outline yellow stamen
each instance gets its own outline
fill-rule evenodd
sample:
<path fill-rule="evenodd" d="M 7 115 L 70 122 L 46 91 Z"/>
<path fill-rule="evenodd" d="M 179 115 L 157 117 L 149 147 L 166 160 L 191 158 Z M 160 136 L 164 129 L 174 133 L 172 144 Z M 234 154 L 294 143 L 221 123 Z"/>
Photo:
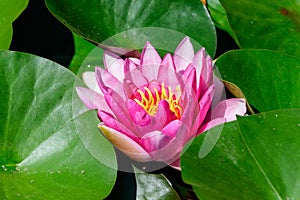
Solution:
<path fill-rule="evenodd" d="M 162 83 L 160 93 L 157 88 L 154 88 L 154 90 L 152 93 L 150 89 L 146 87 L 144 88 L 144 92 L 141 90 L 137 90 L 141 97 L 140 100 L 136 98 L 133 100 L 142 107 L 148 114 L 152 115 L 152 116 L 156 114 L 158 107 L 159 102 L 162 100 L 168 101 L 170 110 L 173 112 L 178 119 L 181 117 L 182 108 L 179 104 L 179 100 L 181 95 L 180 86 L 178 85 L 175 90 L 174 94 L 170 86 L 166 89 L 165 85 L 166 84 Z"/>

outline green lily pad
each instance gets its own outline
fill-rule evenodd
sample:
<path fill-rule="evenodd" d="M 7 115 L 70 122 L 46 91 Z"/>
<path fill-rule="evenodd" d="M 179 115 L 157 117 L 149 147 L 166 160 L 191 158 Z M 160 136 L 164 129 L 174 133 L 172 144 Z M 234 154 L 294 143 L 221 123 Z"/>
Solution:
<path fill-rule="evenodd" d="M 176 192 L 172 187 L 170 183 L 167 179 L 166 177 L 161 174 L 153 174 L 138 172 L 136 172 L 135 177 L 136 177 L 137 191 L 137 195 L 136 199 L 139 200 L 149 199 L 172 200 L 180 200 L 180 198 Z"/>
<path fill-rule="evenodd" d="M 0 0 L 0 29 L 1 27 L 0 36 L 0 49 L 8 49 L 10 45 L 12 38 L 13 31 L 12 24 L 13 22 L 20 14 L 26 7 L 28 3 L 28 0 L 9 0 L 11 1 L 5 0 Z"/>
<path fill-rule="evenodd" d="M 50 11 L 63 23 L 74 32 L 86 39 L 99 43 L 108 38 L 125 31 L 127 32 L 118 36 L 114 45 L 124 48 L 131 49 L 137 49 L 147 40 L 151 37 L 159 38 L 162 43 L 166 37 L 168 43 L 173 43 L 177 44 L 182 38 L 176 38 L 175 33 L 189 36 L 205 47 L 208 53 L 213 57 L 216 49 L 216 35 L 214 26 L 206 9 L 199 0 L 191 0 L 187 1 L 181 0 L 168 0 L 164 1 L 154 0 L 150 2 L 146 0 L 135 1 L 125 0 L 109 0 L 101 1 L 93 0 L 87 1 L 81 0 L 77 1 L 67 0 L 45 0 Z M 146 27 L 156 27 L 153 29 L 142 29 Z M 174 31 L 174 35 L 168 34 Z"/>
<path fill-rule="evenodd" d="M 182 156 L 181 161 L 182 172 L 184 181 L 192 185 L 199 199 L 296 199 L 300 198 L 300 136 L 300 109 L 287 109 L 263 113 L 246 117 L 241 117 L 236 121 L 224 124 L 224 126 L 218 126 L 200 135 L 194 140 L 192 144 Z"/>
<path fill-rule="evenodd" d="M 261 112 L 279 109 L 290 108 L 300 108 L 300 59 L 269 50 L 238 50 L 227 52 L 217 59 L 216 64 L 223 79 L 231 82 L 237 85 L 242 91 L 251 105 Z"/>
<path fill-rule="evenodd" d="M 287 0 L 279 1 L 275 0 L 263 1 L 241 0 L 237 1 L 227 0 L 220 0 L 226 11 L 230 25 L 235 33 L 241 47 L 244 48 L 267 49 L 277 50 L 278 51 L 293 55 L 300 56 L 300 3 L 296 0 Z"/>
<path fill-rule="evenodd" d="M 112 164 L 110 167 L 101 163 L 88 152 L 81 141 L 79 135 L 81 130 L 78 125 L 87 127 L 85 131 L 100 135 L 97 128 L 98 118 L 94 111 L 79 113 L 73 113 L 72 106 L 78 106 L 84 111 L 83 105 L 78 98 L 74 98 L 73 93 L 76 76 L 65 68 L 51 61 L 35 56 L 18 52 L 0 51 L 0 103 L 1 109 L 0 118 L 0 196 L 4 199 L 12 200 L 19 199 L 93 199 L 102 199 L 110 193 L 116 178 L 116 161 L 114 151 L 111 145 L 102 136 L 101 141 L 97 140 L 103 150 L 102 159 L 110 159 Z"/>

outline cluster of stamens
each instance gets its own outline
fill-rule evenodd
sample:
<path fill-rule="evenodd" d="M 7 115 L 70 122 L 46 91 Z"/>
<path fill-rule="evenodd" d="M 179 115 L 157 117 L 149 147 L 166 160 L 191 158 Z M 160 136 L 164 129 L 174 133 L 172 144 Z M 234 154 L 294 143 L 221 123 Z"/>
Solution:
<path fill-rule="evenodd" d="M 146 112 L 152 116 L 156 114 L 158 107 L 159 101 L 163 100 L 167 101 L 169 105 L 169 109 L 174 113 L 178 120 L 181 116 L 182 109 L 179 103 L 179 100 L 181 95 L 180 90 L 180 86 L 177 86 L 175 90 L 177 95 L 174 94 L 170 86 L 166 89 L 165 85 L 163 82 L 161 85 L 160 91 L 156 88 L 155 87 L 153 92 L 149 88 L 145 87 L 144 90 L 146 91 L 138 90 L 137 91 L 141 97 L 140 100 L 136 98 L 133 100 L 142 107 Z"/>

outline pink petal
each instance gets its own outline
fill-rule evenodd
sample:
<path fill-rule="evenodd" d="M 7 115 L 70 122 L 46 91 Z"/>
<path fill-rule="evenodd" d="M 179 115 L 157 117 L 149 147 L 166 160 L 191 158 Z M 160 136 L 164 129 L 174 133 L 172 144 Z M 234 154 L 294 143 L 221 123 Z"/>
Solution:
<path fill-rule="evenodd" d="M 123 85 L 119 80 L 106 70 L 102 69 L 103 68 L 96 67 L 96 78 L 100 88 L 104 95 L 105 94 L 111 93 L 111 89 L 112 90 L 116 91 L 124 100 L 126 98 L 123 89 Z"/>
<path fill-rule="evenodd" d="M 225 118 L 218 118 L 214 119 L 210 121 L 206 124 L 201 127 L 199 128 L 201 129 L 199 129 L 197 134 L 200 134 L 218 125 L 223 124 L 226 122 Z"/>
<path fill-rule="evenodd" d="M 147 85 L 148 85 L 148 81 L 147 79 L 142 72 L 138 69 L 134 69 L 129 71 L 125 74 L 125 80 L 129 80 L 132 83 L 138 88 L 143 87 Z"/>
<path fill-rule="evenodd" d="M 129 58 L 135 65 L 139 66 L 141 62 L 140 59 L 131 57 Z"/>
<path fill-rule="evenodd" d="M 168 116 L 172 114 L 170 110 L 169 109 L 169 104 L 165 101 L 160 101 L 158 105 L 158 109 L 157 112 L 154 116 L 150 116 L 150 123 L 146 126 L 136 126 L 139 132 L 139 135 L 142 137 L 147 133 L 158 130 L 162 130 L 165 125 L 166 124 L 170 122 L 171 118 L 171 117 Z"/>
<path fill-rule="evenodd" d="M 112 97 L 108 100 L 110 100 L 110 107 L 115 116 L 118 121 L 122 122 L 122 124 L 131 130 L 133 130 L 137 135 L 138 133 L 136 130 L 135 125 L 132 120 L 128 111 L 127 106 L 127 100 L 125 101 L 114 91 L 113 90 L 111 95 L 107 95 L 108 97 Z"/>
<path fill-rule="evenodd" d="M 155 80 L 157 79 L 159 67 L 160 67 L 161 59 L 159 55 L 155 49 L 150 43 L 151 42 L 146 42 L 146 44 L 141 55 L 141 68 L 142 72 L 144 75 L 148 80 L 148 81 Z"/>
<path fill-rule="evenodd" d="M 106 126 L 118 131 L 126 135 L 138 143 L 139 139 L 133 131 L 135 130 L 131 130 L 122 124 L 122 123 L 115 119 L 116 118 L 108 113 L 101 111 L 99 111 L 98 114 L 101 120 L 105 125 Z"/>
<path fill-rule="evenodd" d="M 158 74 L 158 79 L 157 77 L 158 82 L 163 83 L 163 82 L 168 86 L 169 86 L 173 89 L 175 89 L 179 84 L 178 77 L 177 79 L 177 74 L 174 67 L 172 58 L 170 54 L 168 52 L 164 58 L 160 66 Z"/>
<path fill-rule="evenodd" d="M 136 64 L 132 61 L 130 59 L 126 58 L 125 60 L 124 69 L 124 74 L 128 73 L 129 72 L 134 69 L 136 69 Z"/>
<path fill-rule="evenodd" d="M 178 133 L 178 129 L 179 131 L 180 129 L 181 128 L 183 124 L 182 121 L 178 120 L 175 120 L 171 122 L 163 128 L 162 133 L 165 135 L 167 135 L 171 137 L 176 137 Z"/>
<path fill-rule="evenodd" d="M 140 143 L 143 148 L 148 152 L 151 152 L 156 151 L 161 148 L 165 147 L 172 139 L 176 139 L 167 135 L 165 135 L 160 131 L 156 130 L 146 134 L 141 138 Z"/>
<path fill-rule="evenodd" d="M 124 93 L 127 99 L 133 98 L 132 97 L 133 93 L 137 91 L 138 89 L 136 85 L 129 80 L 125 79 L 124 80 L 123 87 Z"/>
<path fill-rule="evenodd" d="M 211 107 L 212 101 L 214 94 L 214 85 L 212 85 L 206 92 L 203 96 L 199 103 L 199 111 L 196 116 L 193 124 L 191 130 L 186 139 L 186 141 L 188 141 L 196 136 L 200 127 L 204 120 L 206 118 Z"/>
<path fill-rule="evenodd" d="M 197 80 L 196 73 L 196 69 L 190 64 L 184 72 L 182 76 L 182 78 L 185 84 L 188 84 L 191 89 L 193 89 L 194 94 L 195 93 L 197 92 L 196 85 L 197 84 L 196 81 Z"/>
<path fill-rule="evenodd" d="M 143 49 L 141 56 L 141 65 L 154 64 L 159 64 L 161 63 L 161 59 L 155 48 L 151 45 L 151 43 L 147 41 Z"/>
<path fill-rule="evenodd" d="M 109 113 L 112 113 L 111 109 L 108 106 L 103 96 L 89 89 L 81 87 L 76 87 L 76 90 L 79 97 L 88 109 L 95 109 L 102 110 Z"/>
<path fill-rule="evenodd" d="M 203 122 L 208 113 L 208 112 L 211 108 L 213 97 L 214 97 L 215 87 L 213 84 L 205 93 L 199 102 L 199 107 L 201 115 L 199 121 L 200 125 Z"/>
<path fill-rule="evenodd" d="M 133 100 L 129 100 L 128 104 L 129 104 L 128 108 L 131 118 L 132 118 L 134 123 L 135 123 L 135 127 L 137 131 L 136 135 L 140 137 L 142 137 L 147 133 L 157 130 L 162 130 L 163 127 L 172 120 L 174 119 L 174 115 L 172 111 L 170 111 L 168 102 L 164 101 L 164 100 L 159 102 L 158 107 L 157 113 L 153 116 L 149 115 L 144 109 L 135 102 Z M 135 113 L 140 113 L 138 114 Z"/>
<path fill-rule="evenodd" d="M 110 52 L 105 51 L 104 54 L 104 65 L 107 70 L 112 74 L 113 74 L 121 83 L 124 77 L 124 70 L 123 72 L 125 61 L 118 56 L 117 55 Z"/>
<path fill-rule="evenodd" d="M 84 82 L 87 86 L 87 87 L 96 92 L 100 94 L 102 94 L 102 93 L 97 82 L 95 72 L 87 71 L 82 74 L 82 78 Z"/>
<path fill-rule="evenodd" d="M 213 83 L 215 86 L 215 92 L 212 104 L 212 107 L 214 107 L 221 101 L 226 99 L 226 96 L 224 84 L 215 76 L 213 76 Z"/>
<path fill-rule="evenodd" d="M 202 55 L 202 62 L 201 60 L 202 67 L 201 71 L 199 70 L 200 75 L 204 80 L 206 84 L 208 87 L 212 85 L 213 81 L 213 65 L 212 60 L 208 54 L 207 56 L 204 48 L 200 49 L 202 50 L 199 50 Z"/>
<path fill-rule="evenodd" d="M 133 140 L 125 135 L 117 131 L 102 124 L 97 125 L 102 132 L 105 137 L 117 148 L 125 154 L 132 159 L 137 161 L 140 162 L 144 162 L 151 161 L 152 159 L 150 155 L 137 143 Z"/>
<path fill-rule="evenodd" d="M 178 46 L 175 51 L 174 54 L 173 59 L 174 57 L 174 62 L 176 69 L 177 72 L 181 71 L 186 69 L 188 65 L 192 62 L 194 55 L 194 50 L 192 45 L 189 39 L 189 37 L 185 37 Z"/>
<path fill-rule="evenodd" d="M 242 98 L 230 98 L 232 99 L 228 99 L 221 102 L 215 107 L 213 109 L 211 113 L 211 119 L 222 118 L 224 118 L 226 122 L 230 122 L 231 121 L 236 120 L 236 115 L 240 115 L 243 116 L 246 112 L 246 103 L 244 99 Z"/>
<path fill-rule="evenodd" d="M 175 70 L 175 65 L 174 67 L 173 59 L 170 53 L 167 53 L 164 57 L 161 63 L 161 65 L 165 66 L 171 69 Z"/>
<path fill-rule="evenodd" d="M 201 48 L 196 54 L 194 57 L 192 62 L 193 66 L 195 66 L 197 73 L 198 80 L 197 83 L 197 87 L 199 87 L 200 79 L 200 77 L 202 77 L 208 87 L 212 84 L 213 68 L 212 60 L 211 60 L 210 56 L 206 54 L 206 52 L 204 48 Z"/>
<path fill-rule="evenodd" d="M 171 167 L 180 171 L 181 171 L 180 163 L 180 159 L 178 159 L 173 162 L 174 163 L 169 164 Z"/>
<path fill-rule="evenodd" d="M 147 134 L 141 139 L 140 143 L 149 153 L 153 158 L 153 159 L 157 161 L 161 161 L 171 163 L 178 159 L 184 144 L 184 139 L 185 135 L 189 130 L 185 124 L 178 120 L 175 120 L 168 124 L 162 131 L 163 132 L 155 131 Z M 171 128 L 174 127 L 176 128 Z"/>
<path fill-rule="evenodd" d="M 138 66 L 139 71 L 140 69 L 143 75 L 148 81 L 149 82 L 154 81 L 152 80 L 157 80 L 158 76 L 158 74 L 160 66 L 159 64 L 147 64 L 143 65 L 139 67 Z"/>
<path fill-rule="evenodd" d="M 206 56 L 205 49 L 203 48 L 201 48 L 195 55 L 193 58 L 192 63 L 192 65 L 196 68 L 197 72 L 197 76 L 200 77 L 200 74 L 202 70 L 204 62 L 203 64 L 203 62 Z"/>
<path fill-rule="evenodd" d="M 189 85 L 185 85 L 184 87 L 185 87 L 183 91 L 184 91 L 181 98 L 181 105 L 183 112 L 182 110 L 181 120 L 190 128 L 191 128 L 197 114 L 199 112 L 198 107 L 198 101 L 196 95 Z"/>
<path fill-rule="evenodd" d="M 158 110 L 157 112 L 153 117 L 154 124 L 153 122 L 152 125 L 156 130 L 160 130 L 167 124 L 173 120 L 174 120 L 175 116 L 175 114 L 171 111 L 169 107 L 169 103 L 165 100 L 161 100 L 158 105 Z"/>
<path fill-rule="evenodd" d="M 150 124 L 151 120 L 151 118 L 149 114 L 139 105 L 134 101 L 130 99 L 127 101 L 127 105 L 129 113 L 129 114 L 134 123 L 139 126 L 146 126 Z"/>

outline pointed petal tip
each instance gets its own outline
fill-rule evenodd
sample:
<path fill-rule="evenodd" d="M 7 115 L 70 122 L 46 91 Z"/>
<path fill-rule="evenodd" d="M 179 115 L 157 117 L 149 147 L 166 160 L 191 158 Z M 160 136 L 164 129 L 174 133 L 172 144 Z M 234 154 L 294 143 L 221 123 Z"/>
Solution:
<path fill-rule="evenodd" d="M 159 64 L 161 63 L 161 59 L 157 51 L 156 50 L 149 41 L 147 41 L 143 49 L 140 60 L 141 64 L 141 65 L 146 64 Z"/>
<path fill-rule="evenodd" d="M 174 57 L 174 62 L 177 71 L 185 70 L 189 64 L 190 63 L 192 62 L 194 55 L 194 49 L 192 44 L 190 41 L 189 37 L 185 37 L 179 44 L 176 49 L 175 48 L 173 59 Z"/>
<path fill-rule="evenodd" d="M 189 36 L 185 36 L 182 41 L 183 42 L 190 42 L 190 37 Z"/>
<path fill-rule="evenodd" d="M 150 41 L 146 41 L 145 45 L 144 45 L 142 54 L 143 56 L 143 52 L 147 49 L 150 48 L 151 49 L 155 49 L 153 45 L 152 45 Z"/>

